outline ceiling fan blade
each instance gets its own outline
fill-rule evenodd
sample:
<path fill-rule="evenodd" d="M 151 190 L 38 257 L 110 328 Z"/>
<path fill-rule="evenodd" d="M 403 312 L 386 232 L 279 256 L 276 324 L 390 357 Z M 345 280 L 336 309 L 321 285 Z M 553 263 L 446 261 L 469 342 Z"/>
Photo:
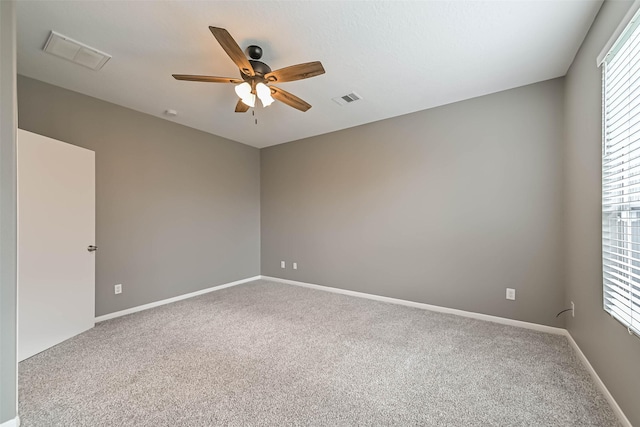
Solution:
<path fill-rule="evenodd" d="M 299 64 L 283 68 L 266 74 L 265 77 L 268 81 L 275 82 L 286 82 L 305 79 L 326 73 L 320 61 L 313 62 Z"/>
<path fill-rule="evenodd" d="M 272 97 L 275 99 L 303 112 L 305 112 L 312 107 L 312 106 L 303 100 L 288 92 L 279 88 L 273 86 L 269 86 L 271 90 Z"/>
<path fill-rule="evenodd" d="M 255 73 L 251 65 L 240 47 L 226 29 L 210 26 L 209 29 L 227 54 L 238 67 L 243 74 L 254 77 Z"/>
<path fill-rule="evenodd" d="M 224 83 L 242 83 L 243 81 L 242 79 L 223 77 L 210 76 L 190 75 L 174 74 L 172 75 L 176 80 L 193 81 L 201 82 Z"/>
<path fill-rule="evenodd" d="M 239 99 L 236 105 L 235 110 L 236 113 L 243 113 L 247 111 L 250 107 L 247 105 L 243 103 L 241 99 Z"/>

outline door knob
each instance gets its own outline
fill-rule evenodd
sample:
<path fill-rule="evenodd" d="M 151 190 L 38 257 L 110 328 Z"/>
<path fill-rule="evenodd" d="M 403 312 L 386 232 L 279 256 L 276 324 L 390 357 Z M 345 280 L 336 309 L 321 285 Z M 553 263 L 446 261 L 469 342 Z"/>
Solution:
<path fill-rule="evenodd" d="M 89 252 L 93 252 L 97 250 L 98 249 L 97 246 L 91 245 L 89 245 L 87 249 Z"/>

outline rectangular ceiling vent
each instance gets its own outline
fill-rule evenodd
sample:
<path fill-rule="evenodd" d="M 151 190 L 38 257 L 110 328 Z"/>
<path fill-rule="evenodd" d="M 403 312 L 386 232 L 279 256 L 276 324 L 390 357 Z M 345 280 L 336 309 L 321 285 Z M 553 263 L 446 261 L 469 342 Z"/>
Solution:
<path fill-rule="evenodd" d="M 353 92 L 346 95 L 339 97 L 338 97 L 332 99 L 337 103 L 342 106 L 345 105 L 355 102 L 362 99 L 359 95 L 354 92 Z"/>
<path fill-rule="evenodd" d="M 53 31 L 51 33 L 44 47 L 44 51 L 96 71 L 101 69 L 112 56 Z"/>

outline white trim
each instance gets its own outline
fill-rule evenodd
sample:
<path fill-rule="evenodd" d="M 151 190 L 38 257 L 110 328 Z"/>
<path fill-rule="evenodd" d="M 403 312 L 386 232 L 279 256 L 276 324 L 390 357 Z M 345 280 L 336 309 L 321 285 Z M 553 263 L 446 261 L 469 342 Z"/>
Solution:
<path fill-rule="evenodd" d="M 4 423 L 0 424 L 0 427 L 19 427 L 20 425 L 20 421 L 19 416 L 14 417 L 16 418 L 3 422 Z"/>
<path fill-rule="evenodd" d="M 597 57 L 597 67 L 599 67 L 603 62 L 613 46 L 620 36 L 624 31 L 629 23 L 633 18 L 635 14 L 640 8 L 640 0 L 635 0 L 628 11 L 611 36 Z"/>
<path fill-rule="evenodd" d="M 248 278 L 224 284 L 189 293 L 166 299 L 146 304 L 115 312 L 100 316 L 95 318 L 95 323 L 97 323 L 119 317 L 145 310 L 167 304 L 197 296 L 230 287 L 261 279 L 261 275 Z"/>
<path fill-rule="evenodd" d="M 596 385 L 600 390 L 609 404 L 623 427 L 632 427 L 632 425 L 623 412 L 607 388 L 578 345 L 571 335 L 569 331 L 565 330 L 565 334 L 569 342 L 573 348 L 577 356 L 580 360 L 591 376 Z"/>
<path fill-rule="evenodd" d="M 437 312 L 456 315 L 507 325 L 519 327 L 544 332 L 559 335 L 566 335 L 566 329 L 554 327 L 489 315 L 427 304 L 371 294 L 341 289 L 280 278 L 265 276 L 260 276 L 261 279 L 304 287 L 335 293 L 364 298 L 379 301 L 412 307 Z"/>

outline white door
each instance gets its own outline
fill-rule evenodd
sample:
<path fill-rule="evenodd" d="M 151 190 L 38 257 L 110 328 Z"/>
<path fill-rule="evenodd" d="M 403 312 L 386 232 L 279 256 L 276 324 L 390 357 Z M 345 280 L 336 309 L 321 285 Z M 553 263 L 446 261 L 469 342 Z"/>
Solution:
<path fill-rule="evenodd" d="M 21 361 L 93 327 L 95 316 L 95 253 L 88 250 L 89 245 L 95 245 L 95 152 L 22 130 L 18 130 L 17 152 L 18 198 L 18 356 Z"/>

